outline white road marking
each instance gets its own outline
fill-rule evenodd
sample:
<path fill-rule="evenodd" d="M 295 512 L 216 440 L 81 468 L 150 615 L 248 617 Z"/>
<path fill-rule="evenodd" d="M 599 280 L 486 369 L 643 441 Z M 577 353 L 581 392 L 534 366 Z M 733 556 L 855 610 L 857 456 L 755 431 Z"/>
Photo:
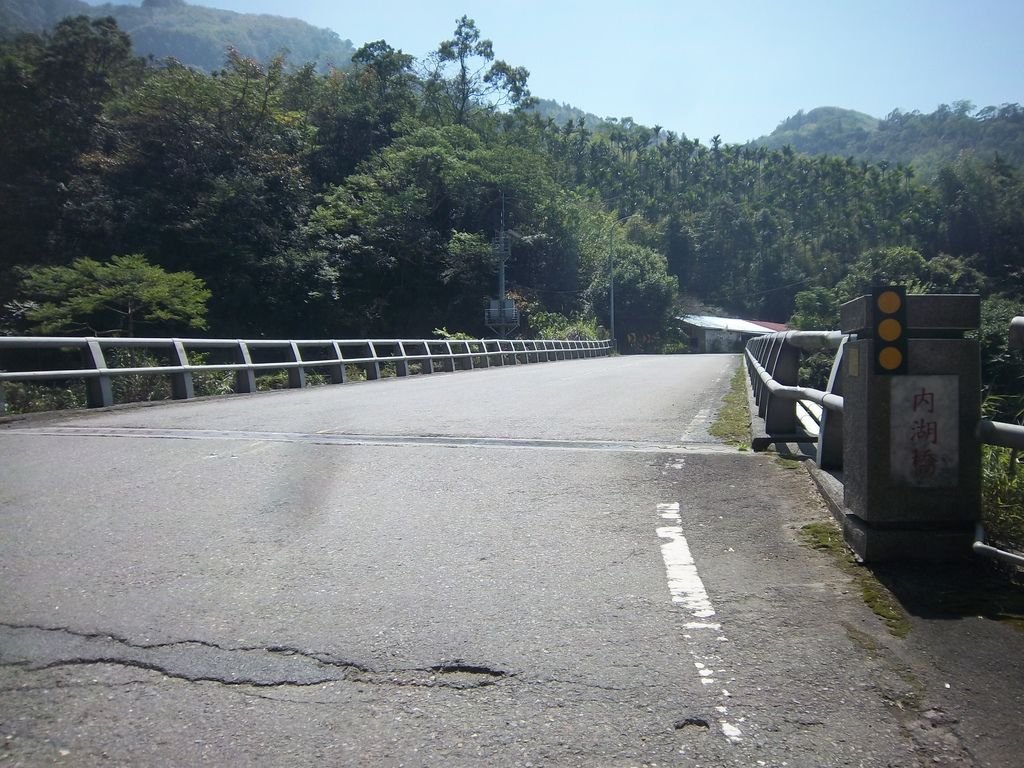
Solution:
<path fill-rule="evenodd" d="M 657 510 L 660 519 L 677 524 L 658 527 L 656 531 L 658 538 L 663 540 L 661 547 L 672 602 L 682 607 L 693 619 L 685 623 L 687 645 L 702 684 L 709 687 L 717 684 L 716 675 L 725 673 L 720 669 L 716 672 L 715 665 L 720 659 L 711 649 L 711 643 L 727 642 L 720 623 L 708 620 L 715 616 L 715 612 L 683 532 L 680 503 L 658 503 Z M 723 735 L 733 744 L 743 740 L 743 733 L 737 725 L 727 720 L 728 708 L 722 704 L 715 708 L 720 715 L 719 726 Z M 732 696 L 724 687 L 720 695 L 723 702 Z M 714 641 L 709 636 L 710 632 L 715 633 Z"/>
<path fill-rule="evenodd" d="M 691 440 L 707 440 L 709 436 L 709 429 L 714 419 L 715 411 L 713 408 L 705 408 L 699 410 L 686 427 L 684 434 Z"/>
<path fill-rule="evenodd" d="M 734 725 L 723 720 L 721 723 L 722 732 L 730 741 L 737 742 L 742 740 L 742 731 Z"/>
<path fill-rule="evenodd" d="M 667 571 L 669 589 L 672 596 L 672 601 L 685 607 L 695 620 L 708 619 L 716 614 L 698 573 L 687 543 L 680 526 L 657 528 L 657 537 L 668 540 L 660 546 Z"/>

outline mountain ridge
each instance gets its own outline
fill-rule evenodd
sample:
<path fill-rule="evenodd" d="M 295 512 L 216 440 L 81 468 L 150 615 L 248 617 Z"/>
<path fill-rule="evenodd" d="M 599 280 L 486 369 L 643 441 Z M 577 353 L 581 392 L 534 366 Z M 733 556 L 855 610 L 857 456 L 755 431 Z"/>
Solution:
<path fill-rule="evenodd" d="M 763 146 L 769 149 L 780 149 L 786 146 L 802 154 L 850 157 L 868 163 L 911 166 L 924 178 L 934 178 L 941 168 L 954 162 L 965 152 L 990 162 L 1000 158 L 1016 165 L 1024 164 L 1024 108 L 1017 104 L 1006 104 L 978 109 L 970 101 L 957 101 L 951 105 L 941 104 L 931 113 L 893 111 L 881 119 L 852 110 L 835 107 L 819 107 L 806 112 L 801 111 L 782 121 L 772 133 L 749 142 L 749 146 Z"/>
<path fill-rule="evenodd" d="M 226 50 L 230 47 L 263 63 L 284 52 L 293 63 L 315 62 L 321 72 L 330 67 L 347 68 L 355 49 L 351 41 L 342 38 L 332 30 L 317 27 L 295 18 L 262 14 L 247 14 L 189 4 L 183 0 L 143 0 L 139 4 L 109 3 L 94 5 L 78 0 L 4 0 L 0 13 L 0 33 L 11 35 L 24 32 L 37 33 L 47 31 L 65 16 L 114 17 L 121 29 L 130 35 L 136 55 L 158 59 L 171 58 L 206 71 L 214 71 L 224 65 Z"/>
<path fill-rule="evenodd" d="M 44 32 L 66 15 L 113 16 L 132 40 L 136 55 L 171 58 L 209 72 L 223 68 L 228 47 L 263 63 L 284 52 L 292 66 L 315 62 L 319 71 L 350 66 L 354 45 L 333 30 L 318 28 L 298 19 L 264 14 L 244 14 L 189 4 L 184 0 L 139 0 L 130 4 L 92 4 L 77 0 L 4 0 L 0 5 L 0 33 Z M 1016 103 L 978 109 L 968 101 L 958 101 L 929 113 L 893 111 L 883 118 L 836 106 L 817 107 L 786 117 L 770 134 L 747 141 L 743 146 L 779 149 L 787 146 L 802 155 L 831 155 L 870 163 L 909 166 L 923 178 L 934 178 L 941 168 L 954 162 L 966 151 L 990 162 L 999 157 L 1018 165 L 1024 164 L 1024 111 Z M 608 134 L 624 126 L 648 134 L 655 143 L 668 134 L 637 124 L 628 117 L 600 117 L 561 100 L 538 99 L 530 111 L 563 127 L 571 121 L 599 134 Z"/>

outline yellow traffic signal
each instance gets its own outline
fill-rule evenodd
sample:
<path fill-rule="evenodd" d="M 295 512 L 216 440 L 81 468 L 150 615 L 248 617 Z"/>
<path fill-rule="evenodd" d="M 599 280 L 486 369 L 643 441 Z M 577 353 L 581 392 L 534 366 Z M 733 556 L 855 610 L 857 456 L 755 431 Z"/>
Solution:
<path fill-rule="evenodd" d="M 907 369 L 906 295 L 905 287 L 891 286 L 874 289 L 872 295 L 873 334 L 875 357 L 874 369 L 876 374 L 888 375 L 905 374 Z"/>

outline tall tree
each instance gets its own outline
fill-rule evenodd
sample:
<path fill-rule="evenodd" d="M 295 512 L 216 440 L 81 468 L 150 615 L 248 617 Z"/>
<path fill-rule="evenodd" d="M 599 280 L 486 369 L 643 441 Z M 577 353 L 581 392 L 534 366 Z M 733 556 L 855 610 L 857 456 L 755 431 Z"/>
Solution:
<path fill-rule="evenodd" d="M 16 265 L 60 261 L 67 258 L 53 246 L 51 235 L 58 223 L 68 187 L 77 172 L 79 158 L 92 147 L 105 104 L 139 81 L 144 72 L 143 62 L 132 57 L 130 41 L 111 18 L 90 19 L 82 16 L 62 20 L 51 33 L 41 36 L 26 35 L 0 47 L 0 302 L 9 297 L 15 283 L 11 270 Z"/>
<path fill-rule="evenodd" d="M 308 213 L 311 192 L 303 155 L 309 135 L 304 122 L 282 108 L 283 62 L 279 59 L 264 67 L 230 50 L 225 70 L 210 76 L 174 63 L 156 72 L 110 110 L 102 150 L 89 156 L 79 177 L 72 183 L 61 235 L 68 247 L 97 258 L 106 250 L 142 251 L 168 270 L 192 269 L 214 292 L 210 318 L 227 334 L 292 331 L 301 314 L 301 289 L 294 278 L 290 253 Z"/>
<path fill-rule="evenodd" d="M 141 324 L 167 332 L 183 327 L 206 329 L 206 304 L 211 296 L 202 281 L 189 272 L 169 273 L 151 264 L 140 254 L 113 256 L 108 263 L 85 258 L 76 259 L 70 266 L 42 267 L 26 270 L 20 284 L 24 306 L 31 307 L 24 315 L 43 333 L 88 332 L 93 335 L 135 335 Z"/>
<path fill-rule="evenodd" d="M 514 67 L 494 57 L 492 41 L 482 38 L 474 21 L 463 15 L 457 22 L 453 38 L 442 42 L 431 58 L 424 85 L 425 103 L 428 115 L 439 124 L 453 123 L 457 125 L 465 125 L 476 110 L 492 110 L 505 105 L 524 106 L 530 102 L 530 94 L 527 84 L 529 73 L 524 67 Z"/>
<path fill-rule="evenodd" d="M 286 103 L 295 101 L 295 85 L 309 82 L 306 114 L 316 133 L 310 161 L 313 179 L 319 188 L 340 183 L 362 162 L 389 144 L 399 135 L 401 122 L 414 114 L 416 109 L 415 80 L 412 70 L 413 57 L 393 48 L 383 40 L 365 44 L 353 56 L 353 69 L 344 72 L 336 71 L 319 80 L 314 80 L 311 68 L 292 76 L 286 88 Z"/>

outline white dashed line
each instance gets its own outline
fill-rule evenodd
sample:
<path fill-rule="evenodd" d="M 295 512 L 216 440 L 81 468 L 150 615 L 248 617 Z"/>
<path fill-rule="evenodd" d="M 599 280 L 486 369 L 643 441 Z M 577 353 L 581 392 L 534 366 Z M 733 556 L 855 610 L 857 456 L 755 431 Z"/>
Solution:
<path fill-rule="evenodd" d="M 715 409 L 711 408 L 703 408 L 698 411 L 687 426 L 683 436 L 687 439 L 697 441 L 709 439 L 709 429 L 714 419 L 715 413 Z"/>
<path fill-rule="evenodd" d="M 685 610 L 692 619 L 685 623 L 687 645 L 702 684 L 708 687 L 717 685 L 716 675 L 724 674 L 724 670 L 715 670 L 715 663 L 720 658 L 711 649 L 712 644 L 716 647 L 728 639 L 721 634 L 722 624 L 711 620 L 716 614 L 683 533 L 679 502 L 657 504 L 657 512 L 662 519 L 677 525 L 657 527 L 657 536 L 663 540 L 661 547 L 672 602 Z M 720 704 L 715 710 L 720 714 L 719 725 L 722 733 L 729 741 L 735 743 L 742 740 L 743 734 L 738 726 L 727 720 L 728 708 Z M 720 692 L 723 701 L 732 696 L 725 688 Z"/>

